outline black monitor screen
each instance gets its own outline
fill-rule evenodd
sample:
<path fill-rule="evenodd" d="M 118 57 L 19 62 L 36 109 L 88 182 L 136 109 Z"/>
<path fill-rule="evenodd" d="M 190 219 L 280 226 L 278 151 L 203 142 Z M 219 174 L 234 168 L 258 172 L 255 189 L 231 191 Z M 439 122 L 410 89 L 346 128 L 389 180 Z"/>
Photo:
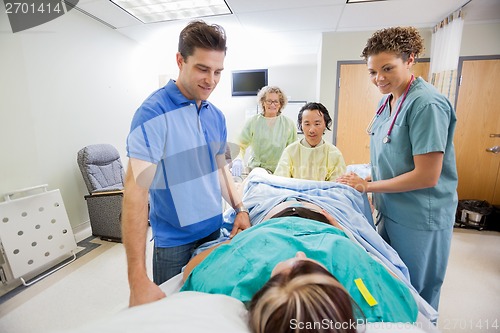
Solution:
<path fill-rule="evenodd" d="M 258 92 L 262 87 L 267 86 L 268 82 L 268 73 L 267 69 L 261 69 L 257 70 L 232 71 L 232 96 L 256 96 Z"/>

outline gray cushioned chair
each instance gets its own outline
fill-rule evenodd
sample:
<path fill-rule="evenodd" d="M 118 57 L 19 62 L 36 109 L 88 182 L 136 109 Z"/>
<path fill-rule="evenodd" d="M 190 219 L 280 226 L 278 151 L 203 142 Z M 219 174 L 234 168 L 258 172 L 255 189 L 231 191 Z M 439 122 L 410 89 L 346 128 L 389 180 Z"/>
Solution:
<path fill-rule="evenodd" d="M 87 203 L 92 231 L 92 234 L 102 239 L 121 242 L 121 226 L 120 222 L 122 201 L 123 197 L 124 176 L 124 172 L 119 153 L 116 148 L 109 144 L 93 144 L 85 147 L 78 152 L 77 157 L 77 161 L 84 180 L 89 192 L 85 197 Z"/>

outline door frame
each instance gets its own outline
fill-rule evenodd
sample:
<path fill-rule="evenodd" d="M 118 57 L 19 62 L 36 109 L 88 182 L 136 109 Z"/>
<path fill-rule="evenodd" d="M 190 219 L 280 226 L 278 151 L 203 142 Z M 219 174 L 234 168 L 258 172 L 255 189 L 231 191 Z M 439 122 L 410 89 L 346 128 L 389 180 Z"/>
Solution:
<path fill-rule="evenodd" d="M 454 109 L 456 110 L 458 100 L 460 85 L 461 87 L 462 75 L 463 65 L 464 61 L 486 60 L 493 60 L 500 59 L 500 54 L 498 55 L 491 55 L 469 56 L 465 56 L 459 57 L 457 72 L 456 93 L 455 100 L 453 104 Z"/>
<path fill-rule="evenodd" d="M 334 125 L 332 129 L 333 134 L 332 139 L 333 146 L 334 145 L 336 145 L 337 137 L 338 115 L 339 111 L 339 103 L 340 97 L 339 99 L 340 82 L 341 78 L 340 77 L 341 66 L 347 64 L 366 64 L 366 62 L 362 60 L 347 60 L 345 61 L 337 61 L 337 69 L 336 86 L 335 93 L 336 99 L 335 104 L 334 117 L 333 122 L 334 120 Z"/>
<path fill-rule="evenodd" d="M 455 104 L 454 107 L 456 112 L 457 112 L 462 110 L 457 110 L 458 103 L 458 99 L 460 94 L 464 64 L 468 61 L 479 61 L 500 60 L 500 53 L 495 55 L 466 56 L 464 56 L 459 58 L 459 61 L 457 71 L 457 84 Z M 493 196 L 490 198 L 475 198 L 477 199 L 486 200 L 491 203 L 495 204 L 498 203 L 498 198 L 499 194 L 496 194 L 500 191 L 498 189 L 500 186 L 500 169 L 498 169 L 496 177 L 493 177 L 493 181 L 495 181 Z M 457 154 L 457 168 L 459 167 L 461 160 L 458 159 L 458 152 Z M 468 197 L 459 197 L 460 200 L 469 199 L 475 199 Z M 459 173 L 459 183 L 461 178 Z"/>

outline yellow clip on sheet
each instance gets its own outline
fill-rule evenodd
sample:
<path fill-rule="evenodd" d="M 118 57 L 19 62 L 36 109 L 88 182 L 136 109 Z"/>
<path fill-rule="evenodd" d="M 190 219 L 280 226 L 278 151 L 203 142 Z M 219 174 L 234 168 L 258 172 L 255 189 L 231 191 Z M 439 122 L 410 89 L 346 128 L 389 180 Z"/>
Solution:
<path fill-rule="evenodd" d="M 354 281 L 357 287 L 361 293 L 364 298 L 370 306 L 374 306 L 378 304 L 378 303 L 371 294 L 365 285 L 361 278 L 357 278 L 359 279 L 355 279 Z"/>

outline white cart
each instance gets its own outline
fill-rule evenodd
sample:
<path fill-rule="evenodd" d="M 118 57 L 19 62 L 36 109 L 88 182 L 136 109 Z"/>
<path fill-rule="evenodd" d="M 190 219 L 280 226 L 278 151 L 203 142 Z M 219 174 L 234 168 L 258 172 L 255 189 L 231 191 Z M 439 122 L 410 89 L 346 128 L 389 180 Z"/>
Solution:
<path fill-rule="evenodd" d="M 47 184 L 33 187 L 19 190 L 5 194 L 4 201 L 0 203 L 0 279 L 5 284 L 10 283 L 19 279 L 27 286 L 34 283 L 65 266 L 76 259 L 75 251 L 77 246 L 59 189 L 47 191 Z M 29 282 L 27 280 L 40 274 L 49 269 L 49 271 Z M 72 256 L 70 261 L 60 264 Z"/>

